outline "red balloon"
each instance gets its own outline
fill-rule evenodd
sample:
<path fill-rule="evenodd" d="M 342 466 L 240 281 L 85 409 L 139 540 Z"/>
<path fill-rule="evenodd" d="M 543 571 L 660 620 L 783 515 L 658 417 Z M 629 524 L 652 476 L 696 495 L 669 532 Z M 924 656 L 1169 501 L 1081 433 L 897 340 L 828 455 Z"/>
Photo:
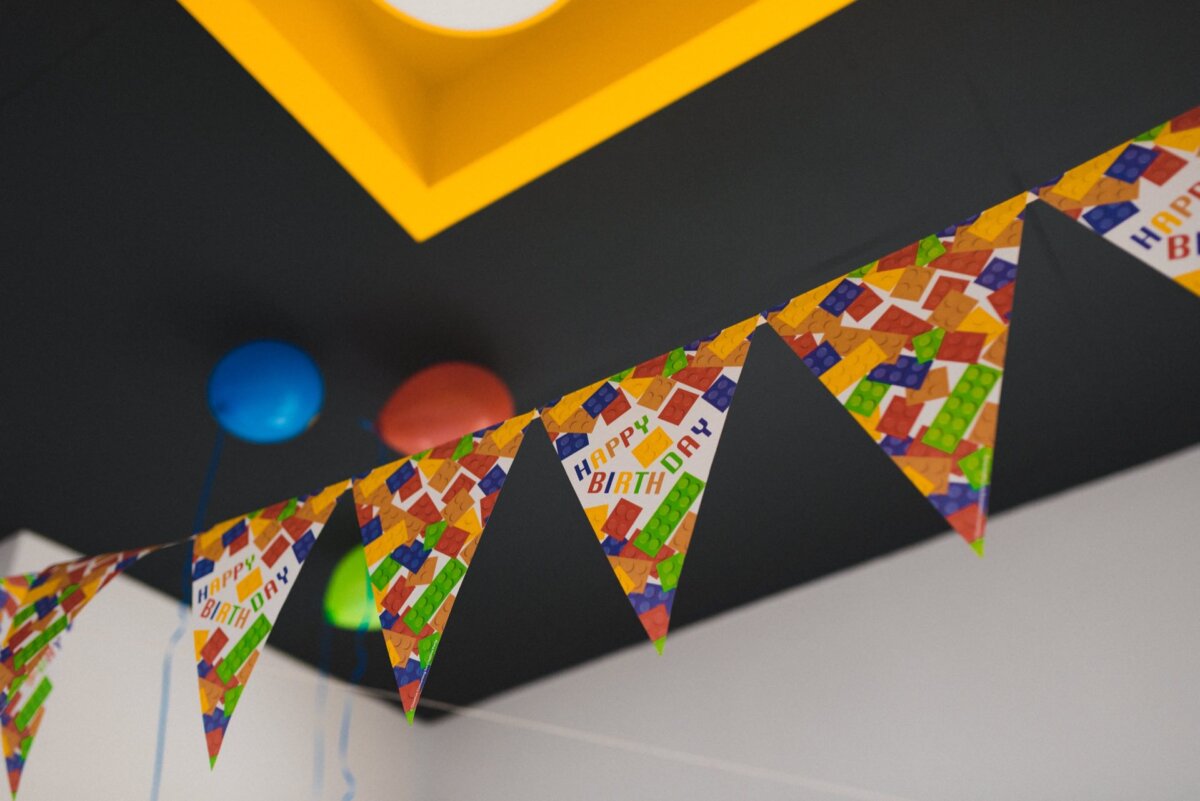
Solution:
<path fill-rule="evenodd" d="M 388 446 L 403 454 L 414 454 L 511 417 L 514 413 L 513 399 L 505 384 L 495 373 L 481 366 L 464 362 L 444 362 L 419 371 L 404 382 L 396 389 L 380 411 L 376 423 L 376 431 Z"/>

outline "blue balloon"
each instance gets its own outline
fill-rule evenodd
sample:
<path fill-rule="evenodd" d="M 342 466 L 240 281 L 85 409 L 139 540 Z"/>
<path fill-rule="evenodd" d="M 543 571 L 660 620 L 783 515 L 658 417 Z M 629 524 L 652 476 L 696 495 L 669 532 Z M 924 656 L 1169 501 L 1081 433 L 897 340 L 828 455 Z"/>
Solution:
<path fill-rule="evenodd" d="M 253 443 L 277 443 L 293 438 L 309 427 L 322 408 L 324 393 L 323 379 L 314 361 L 300 349 L 283 342 L 265 340 L 247 343 L 227 353 L 218 363 L 210 376 L 207 389 L 209 408 L 219 424 L 226 432 Z"/>

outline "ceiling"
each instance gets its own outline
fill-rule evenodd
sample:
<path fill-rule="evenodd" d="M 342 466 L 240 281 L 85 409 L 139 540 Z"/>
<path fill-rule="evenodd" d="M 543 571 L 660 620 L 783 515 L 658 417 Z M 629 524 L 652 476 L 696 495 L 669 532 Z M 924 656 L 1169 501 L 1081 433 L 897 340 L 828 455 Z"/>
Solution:
<path fill-rule="evenodd" d="M 792 296 L 1036 183 L 1200 102 L 1200 57 L 1189 26 L 1193 3 L 1004 2 L 979 12 L 960 2 L 863 0 L 423 244 L 415 244 L 200 26 L 169 0 L 99 0 L 74 4 L 14 0 L 0 29 L 0 257 L 3 261 L 3 369 L 0 373 L 0 530 L 30 527 L 85 553 L 171 540 L 190 534 L 216 431 L 202 400 L 207 372 L 226 349 L 254 337 L 287 338 L 311 352 L 326 374 L 328 407 L 310 433 L 279 447 L 226 442 L 205 520 L 206 524 L 357 473 L 388 458 L 365 427 L 394 386 L 418 368 L 448 358 L 476 360 L 498 371 L 524 409 Z M 1196 298 L 1049 208 L 1029 210 L 994 472 L 994 509 L 999 511 L 1200 442 L 1200 418 L 1180 405 L 1200 394 Z M 672 619 L 675 628 L 944 532 L 946 524 L 781 343 L 765 332 L 755 342 L 723 440 Z M 612 576 L 553 454 L 535 423 L 499 502 L 426 689 L 426 696 L 462 705 L 635 642 L 653 653 Z M 270 640 L 308 661 L 320 661 L 322 588 L 336 560 L 358 540 L 351 506 L 337 510 Z M 147 558 L 134 575 L 178 596 L 186 553 L 178 549 Z M 368 684 L 394 686 L 380 637 L 369 636 Z M 353 634 L 335 632 L 331 669 L 345 676 L 354 666 Z"/>

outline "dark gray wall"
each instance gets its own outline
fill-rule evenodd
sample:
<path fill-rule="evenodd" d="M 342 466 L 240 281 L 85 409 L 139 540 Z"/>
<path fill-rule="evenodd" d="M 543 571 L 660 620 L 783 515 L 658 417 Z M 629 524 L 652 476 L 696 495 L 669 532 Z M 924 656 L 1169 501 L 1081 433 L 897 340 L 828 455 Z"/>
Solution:
<path fill-rule="evenodd" d="M 805 290 L 1044 179 L 1200 102 L 1196 3 L 999 2 L 995 3 L 862 1 L 429 241 L 417 246 L 183 9 L 165 0 L 76 3 L 9 0 L 0 21 L 0 322 L 4 340 L 0 392 L 0 530 L 27 526 L 89 553 L 187 536 L 216 429 L 202 401 L 206 373 L 225 350 L 251 337 L 284 337 L 310 350 L 326 373 L 329 403 L 317 426 L 296 442 L 266 448 L 228 442 L 205 520 L 209 523 L 366 469 L 384 458 L 361 423 L 411 371 L 446 357 L 488 363 L 508 380 L 525 408 Z M 994 476 L 994 508 L 1002 510 L 1198 441 L 1200 308 L 1194 298 L 1050 209 L 1032 208 L 1023 255 Z M 765 332 L 754 347 L 717 462 L 674 616 L 676 627 L 944 531 L 944 524 L 782 345 Z M 461 704 L 643 638 L 540 431 L 533 428 L 488 531 L 426 691 Z M 347 503 L 333 519 L 271 640 L 307 660 L 318 660 L 320 593 L 333 563 L 358 537 Z M 167 592 L 178 593 L 184 552 L 149 558 L 136 574 Z M 392 683 L 379 638 L 369 637 L 370 683 Z M 355 659 L 351 634 L 334 634 L 334 670 L 347 673 Z"/>

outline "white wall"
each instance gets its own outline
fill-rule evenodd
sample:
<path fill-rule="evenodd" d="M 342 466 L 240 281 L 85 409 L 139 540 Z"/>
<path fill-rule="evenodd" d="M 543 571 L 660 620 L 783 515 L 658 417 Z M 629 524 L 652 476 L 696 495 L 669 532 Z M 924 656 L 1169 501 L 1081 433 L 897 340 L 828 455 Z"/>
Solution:
<path fill-rule="evenodd" d="M 1200 447 L 1185 453 L 993 519 L 987 557 L 980 561 L 955 537 L 947 536 L 672 634 L 664 658 L 646 644 L 523 688 L 439 723 L 407 727 L 393 705 L 356 698 L 350 750 L 360 799 L 778 799 L 894 801 L 1192 799 L 1200 786 L 1200 693 L 1195 692 L 1200 655 Z M 67 640 L 47 716 L 27 769 L 21 800 L 148 798 L 163 644 L 177 622 L 175 603 L 128 579 L 120 579 L 91 605 Z M 343 692 L 332 688 L 321 723 L 326 745 L 324 794 L 311 796 L 317 683 L 313 670 L 274 651 L 265 655 L 240 706 L 216 772 L 208 773 L 187 642 L 175 667 L 163 796 L 167 799 L 340 799 L 344 792 L 335 751 Z M 32 534 L 0 547 L 12 569 L 36 568 L 64 552 Z M 277 783 L 261 772 L 278 767 L 292 772 Z"/>

